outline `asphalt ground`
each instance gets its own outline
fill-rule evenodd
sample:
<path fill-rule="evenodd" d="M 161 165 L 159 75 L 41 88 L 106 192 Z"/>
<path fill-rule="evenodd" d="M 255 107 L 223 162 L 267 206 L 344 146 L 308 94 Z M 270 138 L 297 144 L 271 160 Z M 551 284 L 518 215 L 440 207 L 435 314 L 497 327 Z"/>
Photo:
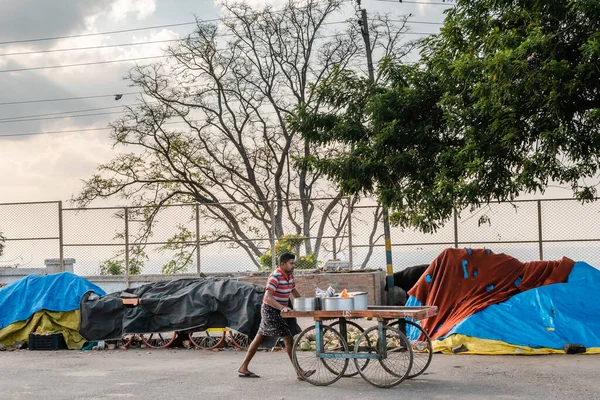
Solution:
<path fill-rule="evenodd" d="M 66 351 L 48 352 L 23 350 L 10 352 L 0 352 L 0 399 L 86 399 L 153 399 L 162 400 L 193 399 L 309 399 L 314 400 L 393 399 L 600 399 L 600 356 L 589 355 L 514 356 L 435 355 L 431 365 L 425 374 L 413 380 L 408 380 L 391 389 L 380 389 L 369 384 L 360 377 L 344 378 L 330 386 L 318 387 L 295 379 L 295 372 L 285 352 L 258 352 L 250 368 L 262 377 L 257 379 L 240 378 L 236 371 L 244 356 L 244 351 L 213 351 L 187 350 L 182 348 L 159 350 L 138 349 L 103 351 Z"/>

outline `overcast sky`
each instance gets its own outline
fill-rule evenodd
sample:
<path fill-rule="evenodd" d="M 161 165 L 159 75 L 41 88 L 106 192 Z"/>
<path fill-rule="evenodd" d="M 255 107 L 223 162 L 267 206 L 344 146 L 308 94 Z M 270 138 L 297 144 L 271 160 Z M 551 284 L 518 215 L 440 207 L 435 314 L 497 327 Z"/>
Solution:
<path fill-rule="evenodd" d="M 99 164 L 110 160 L 115 153 L 110 143 L 108 130 L 11 136 L 6 135 L 102 128 L 117 115 L 108 115 L 12 122 L 7 122 L 7 118 L 135 104 L 136 95 L 127 95 L 118 101 L 109 96 L 94 99 L 16 104 L 0 104 L 0 203 L 33 201 L 66 200 L 81 189 L 83 179 L 88 178 Z M 159 44 L 25 55 L 2 55 L 12 53 L 174 39 L 183 37 L 193 29 L 192 25 L 185 26 L 55 40 L 0 44 L 0 103 L 17 102 L 73 97 L 109 95 L 134 91 L 123 78 L 132 63 L 121 63 L 12 72 L 4 72 L 13 69 L 146 57 L 161 55 L 163 45 Z M 191 22 L 195 15 L 202 19 L 219 18 L 219 6 L 209 0 L 0 0 L 0 42 L 4 42 L 130 29 L 143 27 Z M 422 3 L 437 2 L 442 0 L 417 0 L 418 4 L 400 3 L 365 0 L 361 4 L 371 12 L 389 12 L 398 16 L 410 13 L 414 14 L 413 21 L 442 22 L 444 6 Z M 439 26 L 413 23 L 412 32 L 436 32 Z M 264 4 L 264 0 L 250 0 L 257 5 Z M 272 4 L 276 7 L 282 3 L 276 0 Z M 97 112 L 119 112 L 114 109 Z"/>

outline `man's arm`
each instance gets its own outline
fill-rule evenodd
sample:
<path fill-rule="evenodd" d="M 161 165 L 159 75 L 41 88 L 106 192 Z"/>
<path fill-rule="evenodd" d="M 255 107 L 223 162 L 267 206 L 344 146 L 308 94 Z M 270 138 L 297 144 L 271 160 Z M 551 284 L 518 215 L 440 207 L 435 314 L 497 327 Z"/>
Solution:
<path fill-rule="evenodd" d="M 268 304 L 272 307 L 276 309 L 284 312 L 289 311 L 289 308 L 282 305 L 274 299 L 272 291 L 267 289 L 265 292 L 265 298 Z"/>

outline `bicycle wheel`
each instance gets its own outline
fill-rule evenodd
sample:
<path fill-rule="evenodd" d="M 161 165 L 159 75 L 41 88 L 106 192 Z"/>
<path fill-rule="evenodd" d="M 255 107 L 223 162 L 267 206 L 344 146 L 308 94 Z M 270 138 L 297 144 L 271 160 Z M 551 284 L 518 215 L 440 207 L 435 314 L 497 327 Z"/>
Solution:
<path fill-rule="evenodd" d="M 372 360 L 361 369 L 357 364 L 357 370 L 364 379 L 376 387 L 387 388 L 395 386 L 406 379 L 411 370 L 412 364 L 412 351 L 410 345 L 406 336 L 397 329 L 389 326 L 382 326 L 385 343 L 381 343 L 379 336 L 379 327 L 375 326 L 364 331 L 357 341 L 354 352 L 356 354 L 373 354 L 378 356 L 377 360 Z M 356 358 L 355 363 L 360 360 Z"/>
<path fill-rule="evenodd" d="M 115 345 L 117 349 L 125 350 L 126 349 L 131 346 L 135 338 L 135 334 L 126 334 L 121 337 L 121 338 L 117 340 Z"/>
<path fill-rule="evenodd" d="M 226 334 L 226 329 L 218 330 L 208 330 L 188 333 L 189 339 L 194 346 L 199 349 L 204 349 L 208 350 L 217 348 L 222 346 L 225 340 Z"/>
<path fill-rule="evenodd" d="M 423 373 L 430 365 L 433 355 L 433 351 L 431 339 L 425 330 L 416 322 L 408 320 L 404 320 L 404 328 L 401 320 L 387 325 L 396 327 L 408 337 L 413 353 L 413 362 L 410 373 L 406 379 L 411 379 L 416 377 Z M 425 339 L 421 341 L 421 335 Z"/>
<path fill-rule="evenodd" d="M 143 335 L 140 335 L 141 339 L 147 347 L 157 349 L 161 349 L 166 348 L 173 344 L 177 337 L 177 332 L 167 332 L 163 333 L 155 333 Z"/>
<path fill-rule="evenodd" d="M 324 361 L 316 352 L 316 330 L 315 326 L 311 326 L 303 331 L 294 342 L 292 352 L 292 358 L 293 364 L 298 374 L 305 380 L 314 385 L 321 386 L 329 385 L 335 382 L 341 378 L 345 372 L 349 362 L 348 358 L 337 358 L 327 359 L 327 365 Z M 324 353 L 347 353 L 349 352 L 347 343 L 336 330 L 328 326 L 322 326 L 323 334 L 322 340 Z"/>
<path fill-rule="evenodd" d="M 364 331 L 362 327 L 356 323 L 352 321 L 346 321 L 346 340 L 348 347 L 353 349 L 356 343 L 356 341 Z M 361 359 L 354 362 L 349 362 L 348 368 L 343 376 L 346 377 L 352 377 L 358 374 L 357 366 L 362 369 L 371 361 L 368 359 Z M 338 320 L 328 325 L 337 330 L 341 333 L 339 327 L 341 321 Z M 368 337 L 367 340 L 371 340 Z"/>
<path fill-rule="evenodd" d="M 246 335 L 236 331 L 230 330 L 229 331 L 229 339 L 230 339 L 233 346 L 238 349 L 247 349 L 249 346 L 251 342 L 250 338 Z"/>

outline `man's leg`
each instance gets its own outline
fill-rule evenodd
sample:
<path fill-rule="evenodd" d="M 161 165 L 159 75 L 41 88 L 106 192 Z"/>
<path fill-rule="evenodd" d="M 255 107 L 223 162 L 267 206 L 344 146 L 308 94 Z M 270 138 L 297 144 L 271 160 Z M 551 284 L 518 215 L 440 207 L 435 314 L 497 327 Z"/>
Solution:
<path fill-rule="evenodd" d="M 263 335 L 258 334 L 254 339 L 248 348 L 246 356 L 241 366 L 239 367 L 238 372 L 246 375 L 252 373 L 248 369 L 249 364 L 256 353 L 260 345 L 261 345 L 265 338 Z"/>
<path fill-rule="evenodd" d="M 293 337 L 291 336 L 287 336 L 283 338 L 286 346 L 286 350 L 289 358 L 293 365 L 293 357 L 292 353 L 293 349 Z M 315 371 L 313 370 L 311 371 L 302 371 L 305 376 L 311 376 Z M 297 376 L 298 379 L 302 379 L 302 378 L 298 373 Z"/>
<path fill-rule="evenodd" d="M 293 348 L 293 337 L 291 336 L 287 336 L 283 338 L 286 348 L 287 353 L 290 360 L 293 364 L 293 358 L 292 354 Z"/>

